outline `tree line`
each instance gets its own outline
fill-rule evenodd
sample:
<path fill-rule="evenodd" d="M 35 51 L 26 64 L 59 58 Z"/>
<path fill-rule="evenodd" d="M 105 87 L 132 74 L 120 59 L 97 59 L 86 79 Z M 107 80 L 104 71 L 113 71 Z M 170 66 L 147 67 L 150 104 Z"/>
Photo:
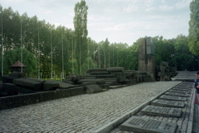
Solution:
<path fill-rule="evenodd" d="M 138 66 L 138 49 L 140 38 L 130 46 L 125 43 L 110 43 L 108 38 L 100 42 L 97 42 L 88 37 L 87 22 L 87 13 L 88 7 L 85 1 L 83 0 L 75 5 L 74 30 L 68 28 L 63 26 L 56 26 L 42 20 L 38 20 L 37 16 L 30 17 L 25 13 L 21 15 L 16 11 L 14 12 L 11 7 L 5 9 L 0 5 L 0 28 L 1 46 L 0 63 L 4 65 L 0 66 L 1 73 L 5 75 L 10 73 L 10 66 L 17 61 L 23 62 L 26 67 L 26 72 L 27 76 L 42 78 L 62 78 L 69 74 L 79 74 L 83 75 L 87 69 L 92 68 L 123 67 L 127 70 L 137 70 Z M 168 61 L 170 66 L 174 66 L 179 70 L 196 70 L 198 67 L 198 57 L 190 52 L 188 43 L 190 38 L 184 35 L 180 35 L 172 39 L 165 39 L 161 36 L 153 37 L 155 48 L 155 56 L 157 65 L 162 61 Z"/>

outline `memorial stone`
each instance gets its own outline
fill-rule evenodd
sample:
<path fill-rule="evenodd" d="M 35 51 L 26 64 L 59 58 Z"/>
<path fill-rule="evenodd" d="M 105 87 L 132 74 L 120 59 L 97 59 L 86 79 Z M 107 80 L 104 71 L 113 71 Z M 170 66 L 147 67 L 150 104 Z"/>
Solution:
<path fill-rule="evenodd" d="M 171 92 L 174 93 L 172 92 L 177 93 L 185 94 L 189 94 L 191 93 L 186 91 L 174 90 L 172 89 L 166 92 Z"/>
<path fill-rule="evenodd" d="M 140 111 L 142 114 L 150 115 L 155 116 L 162 116 L 173 117 L 177 117 L 177 118 L 181 117 L 182 111 L 182 110 L 178 108 L 162 107 L 150 105 L 147 106 Z"/>
<path fill-rule="evenodd" d="M 190 96 L 188 94 L 184 94 L 171 92 L 166 92 L 165 95 L 175 96 L 188 97 Z"/>
<path fill-rule="evenodd" d="M 139 49 L 138 64 L 138 70 L 141 71 L 145 72 L 149 75 L 151 76 L 152 80 L 155 80 L 155 63 L 154 50 L 154 46 L 153 39 L 151 37 L 147 37 L 145 38 L 144 38 L 140 40 Z"/>
<path fill-rule="evenodd" d="M 176 86 L 172 88 L 179 89 L 181 90 L 182 89 L 191 89 L 191 88 L 183 86 Z"/>
<path fill-rule="evenodd" d="M 151 104 L 157 106 L 170 107 L 180 108 L 184 108 L 185 104 L 184 102 L 177 101 L 173 101 L 165 100 L 158 99 L 154 100 Z"/>
<path fill-rule="evenodd" d="M 173 96 L 166 95 L 162 95 L 162 97 L 161 95 L 159 99 L 171 100 L 176 101 L 187 101 L 187 98 L 183 97 Z"/>
<path fill-rule="evenodd" d="M 128 131 L 136 133 L 175 133 L 177 129 L 178 125 L 174 123 L 164 122 L 156 120 L 149 119 L 141 117 L 133 116 L 130 118 L 120 126 L 120 130 L 124 131 Z"/>
<path fill-rule="evenodd" d="M 172 88 L 172 90 L 174 90 L 185 91 L 190 92 L 191 90 L 192 89 L 184 88 Z"/>

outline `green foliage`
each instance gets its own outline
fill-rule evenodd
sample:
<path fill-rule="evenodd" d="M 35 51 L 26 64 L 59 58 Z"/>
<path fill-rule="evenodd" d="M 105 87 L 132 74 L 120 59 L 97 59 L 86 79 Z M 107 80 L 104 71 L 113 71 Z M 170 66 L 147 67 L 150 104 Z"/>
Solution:
<path fill-rule="evenodd" d="M 69 61 L 71 65 L 71 66 L 68 67 L 71 68 L 69 72 L 67 73 L 72 74 L 78 74 L 78 70 L 77 61 L 76 59 L 73 59 Z"/>
<path fill-rule="evenodd" d="M 87 26 L 87 14 L 88 6 L 86 4 L 85 0 L 81 0 L 81 2 L 78 2 L 75 6 L 74 10 L 75 12 L 74 21 L 75 35 L 76 53 L 79 53 L 75 55 L 77 56 L 76 57 L 78 62 L 79 74 L 82 74 L 82 63 L 83 65 L 86 61 L 86 56 L 82 56 L 85 55 L 86 55 L 87 51 L 87 41 L 86 41 L 88 33 Z"/>
<path fill-rule="evenodd" d="M 163 39 L 163 37 L 155 37 L 153 38 L 155 47 L 155 53 L 156 63 L 159 64 L 160 64 L 161 61 L 165 61 L 169 62 L 170 66 L 172 64 L 171 61 L 171 56 L 175 53 L 174 50 L 174 46 L 172 45 L 174 42 L 175 41 L 171 39 L 169 40 Z"/>
<path fill-rule="evenodd" d="M 189 50 L 188 42 L 188 38 L 186 36 L 180 35 L 175 39 L 174 47 L 175 51 L 174 57 L 177 68 L 177 70 L 183 70 L 187 69 L 189 70 L 193 70 L 193 64 L 197 63 L 195 62 L 196 58 Z"/>
<path fill-rule="evenodd" d="M 19 61 L 21 61 L 21 51 L 23 55 L 23 62 L 22 62 L 26 67 L 25 72 L 26 70 L 26 75 L 28 76 L 32 76 L 36 75 L 37 65 L 37 61 L 33 54 L 28 51 L 25 49 L 16 48 L 16 49 L 5 51 L 4 56 L 4 72 L 8 74 L 10 71 L 10 66 L 16 62 Z"/>
<path fill-rule="evenodd" d="M 193 0 L 190 4 L 190 12 L 191 10 L 189 25 L 189 38 L 188 42 L 190 51 L 195 55 L 199 55 L 199 36 L 198 38 L 199 34 L 199 14 L 198 16 L 199 12 L 199 0 Z"/>
<path fill-rule="evenodd" d="M 91 57 L 89 57 L 85 60 L 87 61 L 82 65 L 82 69 L 85 74 L 86 70 L 90 69 L 91 68 L 97 68 L 97 65 Z"/>
<path fill-rule="evenodd" d="M 128 59 L 127 63 L 128 61 L 128 67 L 129 65 L 128 69 L 131 70 L 138 70 L 138 47 L 140 42 L 139 41 L 141 40 L 138 39 L 129 49 Z"/>
<path fill-rule="evenodd" d="M 10 65 L 21 59 L 20 56 L 20 49 L 23 45 L 23 51 L 24 63 L 26 66 L 27 75 L 37 77 L 39 71 L 41 74 L 41 78 L 52 78 L 61 78 L 61 74 L 63 71 L 65 75 L 73 73 L 78 74 L 83 74 L 87 69 L 92 68 L 123 67 L 127 70 L 138 70 L 138 49 L 140 42 L 139 42 L 141 38 L 130 46 L 124 43 L 110 43 L 108 38 L 98 43 L 90 38 L 87 38 L 88 33 L 87 28 L 87 13 L 88 7 L 86 4 L 85 0 L 82 0 L 75 5 L 74 30 L 69 29 L 63 26 L 56 27 L 44 21 L 39 21 L 37 17 L 38 16 L 28 17 L 26 13 L 20 16 L 18 12 L 13 12 L 12 8 L 4 9 L 0 6 L 1 13 L 0 14 L 0 36 L 3 40 L 4 60 L 4 74 L 8 74 Z M 156 63 L 158 64 L 162 61 L 168 61 L 170 66 L 176 66 L 178 70 L 196 70 L 198 66 L 197 64 L 198 58 L 191 53 L 197 55 L 199 46 L 198 39 L 198 20 L 191 21 L 198 13 L 193 12 L 198 7 L 192 3 L 190 6 L 192 11 L 190 23 L 189 38 L 185 36 L 181 35 L 173 39 L 165 39 L 161 36 L 153 37 L 155 48 L 155 53 Z M 2 50 L 2 42 L 1 45 Z"/>
<path fill-rule="evenodd" d="M 39 65 L 39 67 L 42 78 L 49 78 L 52 72 L 53 73 L 54 76 L 59 76 L 62 70 L 62 60 L 65 61 L 63 65 L 65 74 L 69 73 L 69 63 L 68 59 L 71 52 L 71 47 L 70 47 L 74 33 L 73 31 L 59 25 L 56 29 L 55 26 L 45 22 L 46 21 L 39 21 L 36 16 L 29 18 L 25 12 L 21 17 L 17 12 L 13 12 L 11 8 L 7 8 L 9 9 L 1 9 L 4 11 L 0 13 L 0 24 L 1 22 L 0 31 L 1 31 L 0 36 L 2 40 L 3 38 L 3 48 L 5 52 L 12 50 L 23 45 L 24 48 L 33 54 L 35 58 L 39 61 L 39 64 L 37 64 L 37 69 Z M 60 53 L 62 53 L 62 43 L 63 45 L 63 59 Z M 9 59 L 7 60 L 14 60 L 12 56 L 11 56 L 7 58 Z M 35 76 L 35 78 L 38 73 L 38 69 L 36 74 L 34 71 Z M 9 73 L 6 70 L 4 74 Z M 2 42 L 1 44 L 1 50 L 2 48 Z M 52 71 L 51 70 L 51 65 L 52 67 Z M 52 60 L 52 65 L 51 63 Z"/>
<path fill-rule="evenodd" d="M 155 47 L 155 52 L 156 64 L 159 65 L 161 61 L 164 61 L 168 62 L 171 67 L 176 67 L 178 71 L 179 70 L 196 70 L 197 65 L 196 64 L 196 56 L 193 55 L 189 50 L 188 44 L 187 37 L 183 35 L 179 35 L 174 39 L 167 39 L 169 40 L 163 39 L 163 37 L 158 36 L 153 38 Z"/>

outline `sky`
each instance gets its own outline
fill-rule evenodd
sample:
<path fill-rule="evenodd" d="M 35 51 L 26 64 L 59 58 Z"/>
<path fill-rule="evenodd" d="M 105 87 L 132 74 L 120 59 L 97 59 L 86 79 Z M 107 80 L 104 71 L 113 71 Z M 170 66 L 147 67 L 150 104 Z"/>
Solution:
<path fill-rule="evenodd" d="M 162 36 L 166 39 L 171 39 L 176 37 L 181 34 L 187 36 L 189 27 L 190 13 L 189 5 L 192 0 L 85 0 L 88 7 L 87 23 L 88 35 L 91 39 L 97 42 L 104 41 L 107 37 L 110 43 L 126 43 L 131 46 L 135 41 L 142 37 L 148 36 L 149 37 Z M 73 20 L 74 16 L 74 10 L 75 4 L 82 0 L 0 0 L 0 4 L 4 9 L 10 7 L 15 11 L 18 11 L 20 15 L 27 13 L 29 17 L 37 16 L 39 20 L 44 20 L 49 23 L 57 26 L 61 25 L 74 30 Z"/>

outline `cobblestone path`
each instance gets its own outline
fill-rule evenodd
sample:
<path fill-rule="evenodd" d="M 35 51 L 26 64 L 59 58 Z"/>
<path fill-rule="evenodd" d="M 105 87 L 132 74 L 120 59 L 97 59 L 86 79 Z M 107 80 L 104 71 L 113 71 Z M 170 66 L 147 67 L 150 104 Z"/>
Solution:
<path fill-rule="evenodd" d="M 163 92 L 176 85 L 181 82 L 175 81 L 169 81 L 165 82 L 153 82 L 143 83 L 126 87 L 116 89 L 112 89 L 104 92 L 93 94 L 87 94 L 71 97 L 50 101 L 40 103 L 32 105 L 25 106 L 17 108 L 5 110 L 0 111 L 0 132 L 5 133 L 80 133 L 84 132 L 87 133 L 91 133 L 96 130 L 126 113 L 132 110 L 141 104 L 162 93 Z"/>

